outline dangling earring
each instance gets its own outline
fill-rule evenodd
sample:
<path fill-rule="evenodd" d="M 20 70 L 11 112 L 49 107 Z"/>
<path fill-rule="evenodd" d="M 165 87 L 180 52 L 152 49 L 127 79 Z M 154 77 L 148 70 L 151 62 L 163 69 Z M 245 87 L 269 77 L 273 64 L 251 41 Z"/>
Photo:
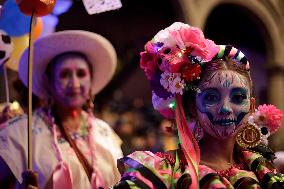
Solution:
<path fill-rule="evenodd" d="M 201 127 L 199 121 L 196 121 L 195 126 L 193 130 L 193 132 L 194 136 L 198 143 L 202 138 L 203 138 L 204 134 L 203 128 Z"/>
<path fill-rule="evenodd" d="M 251 148 L 256 146 L 260 143 L 262 138 L 261 131 L 255 124 L 253 121 L 253 117 L 252 119 L 250 118 L 255 111 L 255 98 L 252 97 L 250 100 L 251 101 L 250 112 L 250 116 L 246 124 L 238 133 L 236 139 L 237 144 L 241 147 L 246 148 Z"/>
<path fill-rule="evenodd" d="M 92 113 L 94 109 L 94 105 L 93 100 L 94 102 L 94 96 L 91 91 L 90 89 L 89 93 L 89 97 L 86 103 L 87 109 L 88 112 L 91 113 Z"/>

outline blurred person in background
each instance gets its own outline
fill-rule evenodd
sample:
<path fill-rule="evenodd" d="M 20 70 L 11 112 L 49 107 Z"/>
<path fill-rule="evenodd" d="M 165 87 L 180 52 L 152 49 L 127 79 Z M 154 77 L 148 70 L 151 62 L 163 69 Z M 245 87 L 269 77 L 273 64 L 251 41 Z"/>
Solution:
<path fill-rule="evenodd" d="M 44 102 L 43 107 L 36 109 L 33 114 L 33 122 L 32 129 L 33 137 L 32 146 L 33 172 L 27 169 L 27 115 L 16 117 L 4 123 L 0 132 L 0 186 L 8 185 L 7 181 L 14 181 L 17 186 L 60 189 L 65 188 L 83 189 L 94 188 L 108 188 L 118 181 L 120 176 L 116 166 L 116 160 L 122 156 L 121 145 L 121 140 L 107 123 L 93 115 L 93 97 L 102 90 L 112 78 L 116 67 L 116 53 L 110 42 L 100 35 L 90 32 L 78 30 L 68 30 L 54 33 L 39 39 L 34 43 L 33 88 L 33 93 Z M 27 86 L 28 60 L 28 52 L 27 48 L 20 59 L 19 68 L 19 76 L 22 82 Z"/>

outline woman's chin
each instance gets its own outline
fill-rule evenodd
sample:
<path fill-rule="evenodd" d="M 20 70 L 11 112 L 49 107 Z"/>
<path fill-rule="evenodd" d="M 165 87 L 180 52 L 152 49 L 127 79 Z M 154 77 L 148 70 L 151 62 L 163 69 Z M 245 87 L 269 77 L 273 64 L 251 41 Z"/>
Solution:
<path fill-rule="evenodd" d="M 65 106 L 69 108 L 75 109 L 82 108 L 86 102 L 84 99 L 84 101 L 79 99 L 75 99 L 68 101 Z"/>
<path fill-rule="evenodd" d="M 215 132 L 214 132 L 217 138 L 222 139 L 227 139 L 235 135 L 236 129 L 236 128 L 235 124 L 233 124 L 229 126 L 228 125 L 224 126 L 225 125 L 214 125 L 214 128 Z"/>

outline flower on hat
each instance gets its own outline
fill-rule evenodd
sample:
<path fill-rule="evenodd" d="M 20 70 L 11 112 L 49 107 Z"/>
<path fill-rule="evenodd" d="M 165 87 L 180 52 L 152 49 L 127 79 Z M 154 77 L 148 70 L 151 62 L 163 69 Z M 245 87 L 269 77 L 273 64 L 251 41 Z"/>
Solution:
<path fill-rule="evenodd" d="M 182 95 L 185 90 L 192 89 L 194 88 L 191 83 L 200 78 L 201 70 L 201 64 L 211 61 L 214 56 L 219 52 L 219 46 L 212 41 L 205 38 L 203 32 L 198 28 L 179 22 L 175 22 L 170 26 L 158 32 L 151 41 L 147 42 L 145 46 L 145 51 L 140 53 L 141 58 L 140 61 L 140 66 L 144 71 L 147 77 L 147 79 L 151 81 L 151 86 L 153 91 L 157 97 L 166 100 L 167 98 L 171 98 L 178 94 Z"/>

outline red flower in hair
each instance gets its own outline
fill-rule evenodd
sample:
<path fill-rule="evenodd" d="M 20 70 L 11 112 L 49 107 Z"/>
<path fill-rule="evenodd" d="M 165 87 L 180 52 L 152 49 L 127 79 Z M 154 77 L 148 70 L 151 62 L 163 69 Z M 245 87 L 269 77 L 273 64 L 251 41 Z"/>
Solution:
<path fill-rule="evenodd" d="M 182 79 L 183 77 L 186 81 L 190 82 L 196 79 L 199 79 L 199 76 L 201 72 L 201 66 L 199 64 L 195 63 L 196 64 L 188 64 L 184 65 L 181 69 Z"/>
<path fill-rule="evenodd" d="M 148 80 L 150 80 L 154 74 L 158 66 L 157 65 L 157 55 L 156 57 L 153 53 L 149 53 L 145 51 L 140 53 L 140 66 L 144 71 L 146 75 Z"/>

